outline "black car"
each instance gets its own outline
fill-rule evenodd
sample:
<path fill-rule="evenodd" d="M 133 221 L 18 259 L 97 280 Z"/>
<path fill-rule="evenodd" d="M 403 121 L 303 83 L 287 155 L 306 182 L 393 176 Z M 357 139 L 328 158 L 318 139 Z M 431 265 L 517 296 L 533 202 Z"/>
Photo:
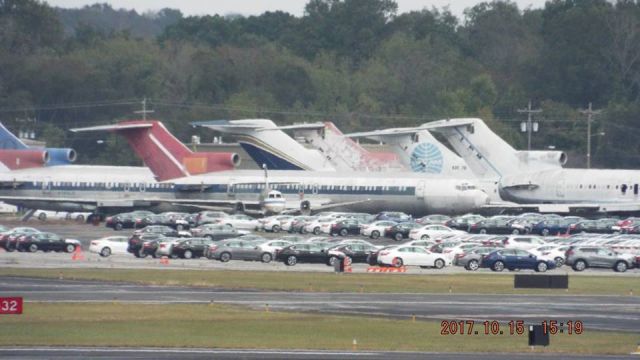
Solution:
<path fill-rule="evenodd" d="M 468 225 L 468 233 L 491 234 L 511 234 L 514 230 L 511 225 L 514 219 L 511 217 L 502 216 L 500 217 L 490 218 L 481 220 L 475 223 Z"/>
<path fill-rule="evenodd" d="M 35 228 L 27 227 L 17 227 L 5 232 L 0 235 L 0 247 L 3 247 L 5 250 L 10 252 L 15 250 L 16 248 L 18 238 L 23 235 L 28 235 L 33 234 L 41 232 Z"/>
<path fill-rule="evenodd" d="M 575 224 L 570 225 L 569 229 L 569 233 L 572 234 L 584 232 L 591 233 L 598 233 L 609 234 L 615 231 L 611 228 L 616 225 L 617 225 L 618 219 L 608 218 L 602 218 L 604 219 L 592 220 L 587 220 L 579 222 Z"/>
<path fill-rule="evenodd" d="M 385 236 L 393 239 L 397 241 L 401 241 L 408 238 L 411 230 L 419 227 L 422 225 L 412 222 L 405 222 L 394 225 L 385 231 Z"/>
<path fill-rule="evenodd" d="M 133 212 L 121 213 L 113 216 L 107 217 L 105 221 L 105 226 L 113 228 L 115 230 L 121 230 L 125 228 L 135 228 L 137 221 L 144 218 L 155 214 L 149 211 L 135 211 Z"/>
<path fill-rule="evenodd" d="M 348 263 L 367 263 L 371 253 L 378 251 L 378 247 L 373 246 L 365 244 L 354 243 L 352 244 L 342 244 L 328 249 L 327 251 L 330 257 L 329 262 L 332 263 L 332 259 L 339 259 L 346 258 Z"/>
<path fill-rule="evenodd" d="M 196 258 L 204 256 L 205 249 L 209 247 L 213 242 L 213 241 L 207 238 L 190 238 L 180 241 L 173 245 L 171 252 L 171 257 L 178 257 L 186 259 Z"/>
<path fill-rule="evenodd" d="M 345 236 L 351 234 L 355 235 L 359 235 L 361 227 L 360 222 L 356 219 L 345 219 L 332 224 L 330 231 L 330 235 L 338 235 Z"/>
<path fill-rule="evenodd" d="M 299 263 L 328 263 L 329 259 L 326 249 L 326 245 L 322 243 L 297 243 L 284 248 L 276 255 L 276 260 L 284 262 L 285 265 L 289 266 L 293 266 Z"/>
<path fill-rule="evenodd" d="M 155 233 L 143 233 L 139 234 L 135 234 L 130 237 L 128 243 L 127 251 L 137 257 L 145 257 L 151 253 L 145 253 L 141 252 L 143 245 L 146 241 L 161 240 L 165 239 L 165 236 L 163 234 Z"/>
<path fill-rule="evenodd" d="M 51 251 L 60 252 L 64 251 L 70 253 L 75 251 L 76 247 L 80 246 L 80 243 L 74 240 L 69 240 L 59 236 L 59 235 L 52 233 L 42 232 L 23 236 L 20 238 L 16 247 L 20 251 L 24 251 L 35 252 L 39 250 L 47 252 Z"/>

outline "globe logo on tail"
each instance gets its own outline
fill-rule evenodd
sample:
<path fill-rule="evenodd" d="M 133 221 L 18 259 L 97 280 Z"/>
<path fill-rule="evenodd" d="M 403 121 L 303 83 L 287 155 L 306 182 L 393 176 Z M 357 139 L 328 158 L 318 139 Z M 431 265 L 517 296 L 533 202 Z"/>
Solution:
<path fill-rule="evenodd" d="M 411 153 L 410 164 L 412 171 L 433 174 L 441 173 L 443 168 L 443 156 L 439 148 L 431 143 L 421 143 L 415 147 Z"/>

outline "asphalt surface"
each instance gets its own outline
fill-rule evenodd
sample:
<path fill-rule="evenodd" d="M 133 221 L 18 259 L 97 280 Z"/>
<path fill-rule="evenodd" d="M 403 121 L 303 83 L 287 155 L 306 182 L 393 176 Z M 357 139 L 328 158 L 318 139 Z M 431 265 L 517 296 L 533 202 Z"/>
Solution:
<path fill-rule="evenodd" d="M 536 360 L 543 359 L 576 360 L 580 359 L 591 360 L 617 360 L 638 359 L 638 356 L 630 355 L 626 356 L 576 355 L 533 353 L 428 353 L 400 352 L 344 351 L 340 352 L 332 351 L 280 350 L 245 350 L 223 349 L 205 349 L 139 348 L 135 349 L 127 348 L 57 348 L 53 347 L 33 348 L 17 348 L 0 348 L 0 358 L 7 359 L 133 359 L 261 359 L 343 359 L 347 358 L 360 359 L 377 359 L 384 360 L 388 359 L 411 360 L 417 359 L 442 360 Z"/>
<path fill-rule="evenodd" d="M 474 320 L 481 331 L 483 321 L 499 321 L 505 328 L 509 321 L 523 320 L 525 324 L 539 324 L 544 320 L 555 320 L 559 323 L 582 320 L 585 329 L 609 331 L 622 331 L 640 334 L 640 296 L 620 296 L 566 295 L 550 296 L 516 295 L 440 294 L 330 293 L 292 292 L 234 291 L 205 288 L 169 286 L 145 286 L 122 283 L 109 283 L 93 281 L 80 281 L 2 277 L 0 281 L 0 296 L 23 296 L 26 301 L 51 302 L 101 302 L 112 301 L 148 303 L 218 303 L 240 305 L 262 310 L 268 305 L 273 311 L 293 311 L 405 318 L 415 315 L 418 319 L 439 321 L 446 320 Z"/>
<path fill-rule="evenodd" d="M 45 253 L 41 252 L 33 253 L 5 252 L 0 248 L 0 266 L 16 268 L 114 268 L 167 269 L 214 269 L 258 271 L 321 272 L 333 272 L 333 268 L 322 264 L 301 264 L 291 267 L 286 266 L 282 263 L 274 262 L 266 264 L 255 261 L 233 261 L 226 263 L 203 258 L 190 260 L 178 259 L 171 259 L 168 264 L 160 264 L 160 260 L 149 257 L 142 259 L 136 258 L 130 254 L 114 254 L 107 258 L 88 252 L 90 241 L 96 239 L 107 236 L 122 235 L 128 236 L 132 233 L 132 229 L 117 231 L 107 228 L 102 224 L 96 226 L 68 221 L 52 221 L 42 222 L 36 219 L 32 219 L 25 223 L 20 221 L 1 219 L 0 224 L 10 227 L 19 226 L 31 226 L 44 231 L 53 232 L 62 236 L 79 240 L 84 251 L 84 259 L 80 261 L 72 261 L 72 254 L 60 253 Z M 640 269 L 631 269 L 624 273 L 616 273 L 608 269 L 588 269 L 583 272 L 576 272 L 565 266 L 561 268 L 548 271 L 549 274 L 569 274 L 579 276 L 589 275 L 622 276 L 635 278 L 640 277 Z M 438 274 L 469 273 L 464 268 L 455 266 L 448 266 L 443 269 L 421 269 L 417 267 L 407 267 L 407 273 L 414 274 Z M 384 238 L 373 240 L 362 237 L 357 237 L 368 240 L 377 245 L 397 244 L 394 240 Z M 353 271 L 362 273 L 366 272 L 368 266 L 364 264 L 353 264 Z M 286 235 L 286 233 L 273 233 L 259 232 L 258 234 L 268 238 L 274 238 Z M 500 275 L 487 269 L 480 269 L 476 272 Z"/>

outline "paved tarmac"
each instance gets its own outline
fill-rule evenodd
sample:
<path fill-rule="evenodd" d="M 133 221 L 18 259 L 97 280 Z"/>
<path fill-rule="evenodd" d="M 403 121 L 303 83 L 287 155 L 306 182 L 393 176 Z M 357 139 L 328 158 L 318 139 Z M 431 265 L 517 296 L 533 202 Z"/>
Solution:
<path fill-rule="evenodd" d="M 215 349 L 135 348 L 57 348 L 53 347 L 31 348 L 0 348 L 0 359 L 108 359 L 203 359 L 337 359 L 343 359 L 347 358 L 385 360 L 389 359 L 408 360 L 420 359 L 439 360 L 545 360 L 549 359 L 568 360 L 629 360 L 638 359 L 638 356 L 631 355 L 625 356 L 581 355 L 533 353 L 463 353 L 403 352 L 347 351 L 338 352 L 334 351 L 280 350 L 251 350 Z"/>
<path fill-rule="evenodd" d="M 545 320 L 555 320 L 559 323 L 582 320 L 586 329 L 640 333 L 640 296 L 625 296 L 561 295 L 555 296 L 513 295 L 444 294 L 346 293 L 281 292 L 249 291 L 233 291 L 208 288 L 165 286 L 145 286 L 130 284 L 87 281 L 56 280 L 4 277 L 0 281 L 0 296 L 23 296 L 26 301 L 55 302 L 95 302 L 114 301 L 148 303 L 221 303 L 247 306 L 262 310 L 268 305 L 273 311 L 294 311 L 391 317 L 396 318 L 409 318 L 414 315 L 419 319 L 439 321 L 446 320 L 474 320 L 482 332 L 482 321 L 498 321 L 505 327 L 510 320 L 522 320 L 527 324 L 538 324 Z"/>

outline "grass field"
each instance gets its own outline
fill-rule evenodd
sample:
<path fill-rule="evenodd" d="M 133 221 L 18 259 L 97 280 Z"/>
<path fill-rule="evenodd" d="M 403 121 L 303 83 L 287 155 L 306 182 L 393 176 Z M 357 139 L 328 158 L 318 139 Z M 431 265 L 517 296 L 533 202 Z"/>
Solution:
<path fill-rule="evenodd" d="M 614 276 L 570 276 L 569 290 L 513 289 L 513 274 L 453 274 L 421 275 L 399 274 L 345 274 L 290 272 L 280 272 L 200 270 L 107 269 L 30 269 L 6 268 L 0 270 L 0 276 L 24 276 L 50 278 L 78 279 L 89 280 L 118 281 L 144 284 L 197 286 L 233 289 L 254 289 L 278 291 L 353 292 L 436 293 L 452 293 L 505 294 L 589 294 L 628 295 L 632 289 L 634 294 L 640 293 L 640 284 L 636 277 Z"/>
<path fill-rule="evenodd" d="M 317 349 L 351 350 L 355 338 L 358 350 L 438 351 L 449 352 L 529 352 L 526 335 L 440 335 L 440 323 L 405 320 L 396 320 L 342 316 L 257 311 L 235 306 L 199 304 L 135 305 L 123 303 L 82 304 L 78 303 L 26 303 L 24 315 L 4 316 L 0 324 L 0 346 L 34 346 L 38 345 L 61 346 L 136 346 L 242 348 Z M 637 335 L 606 332 L 592 332 L 587 330 L 581 335 L 559 335 L 551 337 L 551 346 L 539 351 L 608 354 L 627 354 L 635 349 Z M 476 329 L 483 333 L 481 325 L 476 324 Z"/>

